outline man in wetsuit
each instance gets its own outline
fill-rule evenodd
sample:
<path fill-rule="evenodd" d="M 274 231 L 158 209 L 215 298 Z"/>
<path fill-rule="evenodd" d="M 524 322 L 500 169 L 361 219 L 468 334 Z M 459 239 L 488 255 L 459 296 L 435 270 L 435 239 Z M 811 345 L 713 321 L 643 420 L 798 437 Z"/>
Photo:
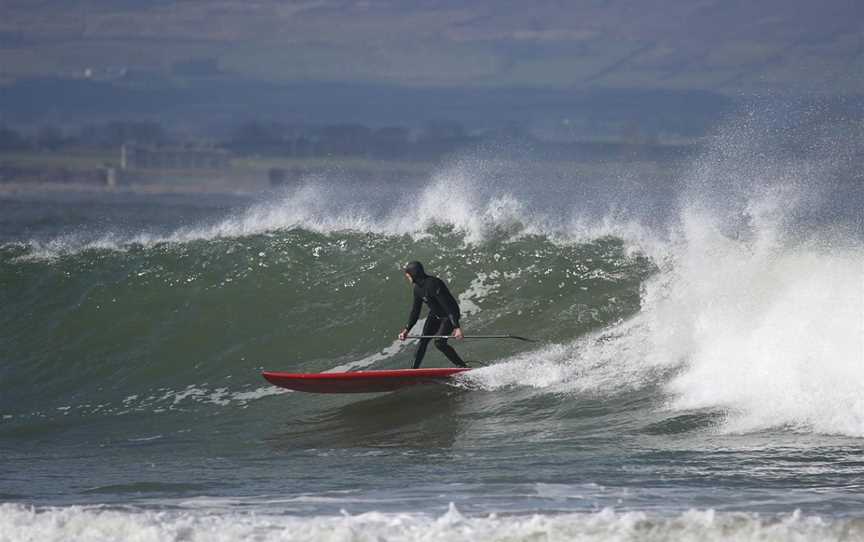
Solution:
<path fill-rule="evenodd" d="M 404 269 L 407 278 L 413 285 L 414 298 L 412 308 L 407 326 L 399 333 L 399 339 L 404 341 L 410 330 L 416 323 L 419 318 L 422 305 L 424 301 L 430 309 L 421 335 L 441 335 L 461 339 L 463 336 L 459 321 L 460 317 L 460 310 L 458 304 L 443 281 L 436 277 L 426 274 L 421 263 L 413 260 Z M 455 365 L 461 367 L 468 367 L 456 351 L 447 343 L 447 339 L 439 338 L 434 341 L 435 346 Z M 416 353 L 413 368 L 419 368 L 425 355 L 430 339 L 420 339 Z"/>

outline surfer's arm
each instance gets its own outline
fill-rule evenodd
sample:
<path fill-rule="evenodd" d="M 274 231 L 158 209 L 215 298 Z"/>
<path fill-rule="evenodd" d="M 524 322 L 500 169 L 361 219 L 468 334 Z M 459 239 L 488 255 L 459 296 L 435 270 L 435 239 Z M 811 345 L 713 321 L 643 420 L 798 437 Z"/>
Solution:
<path fill-rule="evenodd" d="M 419 318 L 422 305 L 422 299 L 415 294 L 411 311 L 409 317 L 408 322 L 405 328 L 406 334 L 415 325 Z"/>

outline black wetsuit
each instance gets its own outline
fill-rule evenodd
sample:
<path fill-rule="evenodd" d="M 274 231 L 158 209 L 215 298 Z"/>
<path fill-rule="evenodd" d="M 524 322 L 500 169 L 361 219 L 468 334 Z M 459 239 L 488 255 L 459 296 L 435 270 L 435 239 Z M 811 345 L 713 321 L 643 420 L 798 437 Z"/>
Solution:
<path fill-rule="evenodd" d="M 443 281 L 436 277 L 424 274 L 421 267 L 421 272 L 412 275 L 414 286 L 414 301 L 406 329 L 410 330 L 418 321 L 423 302 L 427 304 L 429 310 L 423 330 L 422 335 L 449 335 L 455 329 L 459 327 L 460 312 L 458 304 Z M 434 344 L 454 365 L 461 367 L 468 367 L 456 351 L 447 343 L 447 339 L 435 339 Z M 416 353 L 413 368 L 419 368 L 425 355 L 430 339 L 420 339 Z"/>

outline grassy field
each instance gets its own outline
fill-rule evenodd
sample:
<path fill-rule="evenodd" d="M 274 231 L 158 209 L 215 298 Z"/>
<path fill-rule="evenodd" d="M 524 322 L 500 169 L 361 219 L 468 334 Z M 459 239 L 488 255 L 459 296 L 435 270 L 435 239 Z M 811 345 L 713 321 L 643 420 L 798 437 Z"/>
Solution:
<path fill-rule="evenodd" d="M 434 169 L 435 164 L 431 162 L 422 162 L 391 160 L 378 160 L 363 158 L 346 157 L 334 158 L 291 158 L 269 157 L 256 157 L 252 158 L 235 158 L 232 162 L 232 167 L 245 170 L 266 172 L 273 168 L 278 168 L 287 170 L 296 169 L 316 171 L 356 171 L 374 173 L 401 173 L 424 174 Z"/>

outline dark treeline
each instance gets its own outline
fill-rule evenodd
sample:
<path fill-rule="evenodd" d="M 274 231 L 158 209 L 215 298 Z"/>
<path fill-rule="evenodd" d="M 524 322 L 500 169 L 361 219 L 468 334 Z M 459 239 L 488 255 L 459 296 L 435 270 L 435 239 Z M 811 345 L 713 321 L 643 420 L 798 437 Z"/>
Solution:
<path fill-rule="evenodd" d="M 90 124 L 71 130 L 49 125 L 27 132 L 0 125 L 0 151 L 26 151 L 58 152 L 80 149 L 117 149 L 125 143 L 155 148 L 210 148 L 223 149 L 235 156 L 254 157 L 311 158 L 346 157 L 384 160 L 433 161 L 458 151 L 469 150 L 492 141 L 524 144 L 544 158 L 567 160 L 670 159 L 692 149 L 690 145 L 660 145 L 654 138 L 642 136 L 637 127 L 629 126 L 617 141 L 552 141 L 539 139 L 517 124 L 501 128 L 469 132 L 461 123 L 449 121 L 429 122 L 420 127 L 388 126 L 374 128 L 358 123 L 343 123 L 319 126 L 259 121 L 248 121 L 237 125 L 217 141 L 208 141 L 183 139 L 168 132 L 159 122 L 118 120 L 104 123 Z"/>
<path fill-rule="evenodd" d="M 362 157 L 380 159 L 428 160 L 432 159 L 480 141 L 481 137 L 469 135 L 461 124 L 450 122 L 435 122 L 418 129 L 395 126 L 373 128 L 360 124 L 338 124 L 322 126 L 301 126 L 270 122 L 250 121 L 235 127 L 223 141 L 207 142 L 206 146 L 224 148 L 239 156 L 319 157 Z M 177 136 L 169 134 L 160 123 L 147 121 L 114 121 L 105 123 L 86 125 L 73 131 L 46 124 L 34 131 L 26 132 L 0 125 L 0 151 L 21 151 L 25 150 L 56 151 L 72 148 L 92 148 L 109 149 L 130 143 L 155 147 L 172 146 L 205 147 L 201 141 L 181 141 Z"/>
<path fill-rule="evenodd" d="M 430 160 L 482 141 L 482 136 L 469 135 L 461 124 L 453 122 L 442 122 L 430 123 L 419 129 L 411 129 L 400 126 L 373 128 L 360 124 L 345 123 L 318 127 L 289 125 L 273 122 L 252 121 L 242 124 L 234 130 L 222 146 L 238 155 L 280 156 L 291 157 L 362 157 L 378 159 Z"/>
<path fill-rule="evenodd" d="M 146 121 L 113 121 L 109 123 L 86 125 L 74 131 L 51 125 L 44 125 L 32 132 L 19 131 L 7 126 L 0 125 L 0 151 L 23 151 L 27 150 L 48 151 L 59 151 L 71 148 L 116 148 L 125 143 L 135 143 L 156 146 L 169 144 L 173 141 L 159 123 Z"/>

